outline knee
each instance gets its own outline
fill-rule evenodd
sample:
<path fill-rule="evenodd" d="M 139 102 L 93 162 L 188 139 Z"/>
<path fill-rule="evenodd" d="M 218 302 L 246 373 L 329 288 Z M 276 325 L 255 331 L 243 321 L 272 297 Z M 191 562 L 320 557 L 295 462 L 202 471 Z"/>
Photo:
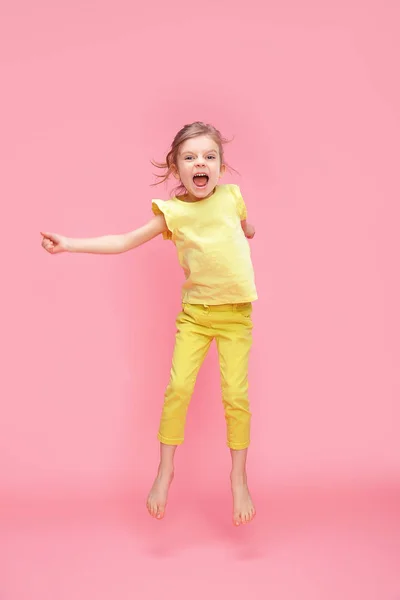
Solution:
<path fill-rule="evenodd" d="M 190 381 L 177 377 L 175 378 L 171 378 L 166 391 L 166 401 L 171 400 L 178 400 L 184 403 L 189 401 L 193 391 L 193 385 Z"/>
<path fill-rule="evenodd" d="M 241 383 L 237 382 L 232 382 L 234 383 L 224 385 L 222 388 L 222 395 L 224 403 L 229 405 L 246 404 L 248 403 L 248 385 L 246 381 Z"/>

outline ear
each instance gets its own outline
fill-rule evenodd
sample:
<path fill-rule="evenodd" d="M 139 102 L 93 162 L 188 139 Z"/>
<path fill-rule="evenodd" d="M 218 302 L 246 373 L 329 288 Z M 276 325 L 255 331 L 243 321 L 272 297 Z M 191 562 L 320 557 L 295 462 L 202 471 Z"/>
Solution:
<path fill-rule="evenodd" d="M 219 178 L 222 178 L 224 175 L 226 171 L 226 167 L 223 163 L 220 168 L 220 173 Z"/>
<path fill-rule="evenodd" d="M 178 170 L 175 164 L 171 165 L 171 172 L 174 177 L 179 180 L 180 178 Z"/>

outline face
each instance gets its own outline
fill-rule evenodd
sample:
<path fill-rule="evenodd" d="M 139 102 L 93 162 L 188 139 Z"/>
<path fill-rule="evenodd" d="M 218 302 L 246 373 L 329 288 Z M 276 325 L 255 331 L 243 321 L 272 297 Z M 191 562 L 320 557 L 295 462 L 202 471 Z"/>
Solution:
<path fill-rule="evenodd" d="M 218 145 L 213 139 L 208 136 L 200 136 L 188 140 L 181 144 L 177 159 L 177 164 L 174 169 L 174 176 L 179 179 L 188 192 L 189 199 L 195 200 L 204 199 L 211 195 L 220 178 L 225 173 L 225 166 L 221 164 L 220 155 Z"/>

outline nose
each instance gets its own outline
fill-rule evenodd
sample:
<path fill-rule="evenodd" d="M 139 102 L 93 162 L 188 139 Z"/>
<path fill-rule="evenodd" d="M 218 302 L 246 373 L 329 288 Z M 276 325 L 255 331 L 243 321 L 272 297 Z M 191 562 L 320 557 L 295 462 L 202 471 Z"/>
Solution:
<path fill-rule="evenodd" d="M 195 161 L 196 166 L 205 166 L 205 161 L 203 157 L 199 156 L 198 156 Z"/>

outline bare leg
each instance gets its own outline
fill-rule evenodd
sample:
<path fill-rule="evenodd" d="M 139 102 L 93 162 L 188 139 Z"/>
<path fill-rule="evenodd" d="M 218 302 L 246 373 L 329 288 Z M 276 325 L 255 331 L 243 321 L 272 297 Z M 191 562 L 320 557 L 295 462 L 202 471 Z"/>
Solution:
<path fill-rule="evenodd" d="M 153 517 L 160 520 L 164 517 L 167 501 L 169 488 L 174 476 L 174 457 L 177 446 L 160 443 L 160 462 L 157 475 L 149 494 L 147 501 L 147 507 L 150 514 Z"/>
<path fill-rule="evenodd" d="M 233 499 L 233 521 L 235 526 L 248 523 L 255 517 L 255 510 L 247 484 L 246 462 L 247 458 L 247 449 L 239 450 L 235 450 L 231 449 L 232 465 L 231 480 Z"/>

